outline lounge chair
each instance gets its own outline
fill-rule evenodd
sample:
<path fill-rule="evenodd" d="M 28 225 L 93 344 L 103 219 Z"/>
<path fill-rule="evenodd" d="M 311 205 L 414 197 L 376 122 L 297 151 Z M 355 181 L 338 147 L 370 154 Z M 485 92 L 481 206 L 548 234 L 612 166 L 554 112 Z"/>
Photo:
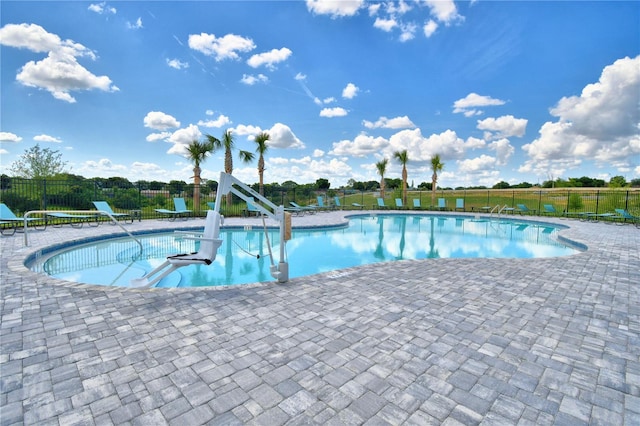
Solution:
<path fill-rule="evenodd" d="M 364 207 L 365 206 L 359 203 L 354 203 L 356 202 L 352 203 L 352 206 L 358 208 L 360 208 L 362 210 Z"/>
<path fill-rule="evenodd" d="M 615 219 L 621 220 L 621 223 L 625 223 L 629 221 L 637 227 L 640 227 L 640 218 L 639 216 L 635 216 L 630 213 L 625 209 L 618 209 L 616 208 L 615 210 L 618 215 Z"/>
<path fill-rule="evenodd" d="M 553 205 L 549 204 L 544 204 L 543 207 L 544 211 L 541 213 L 557 215 L 561 214 L 561 212 L 558 212 Z"/>
<path fill-rule="evenodd" d="M 334 198 L 335 208 L 342 209 L 342 204 L 341 206 L 340 198 L 338 196 L 334 196 Z"/>
<path fill-rule="evenodd" d="M 384 199 L 379 197 L 375 200 L 377 200 L 377 207 L 380 209 L 386 209 L 387 207 L 384 202 Z"/>
<path fill-rule="evenodd" d="M 72 227 L 81 228 L 85 222 L 91 226 L 98 226 L 99 222 L 96 215 L 87 215 L 71 214 L 60 212 L 51 211 L 46 213 L 47 223 L 50 223 L 55 227 L 59 227 L 66 224 L 70 225 Z M 51 223 L 48 219 L 51 218 Z M 94 221 L 92 225 L 92 218 Z"/>
<path fill-rule="evenodd" d="M 308 212 L 311 214 L 315 213 L 317 210 L 317 208 L 313 206 L 302 206 L 296 203 L 297 202 L 290 201 L 290 205 L 294 207 L 293 208 L 303 212 Z"/>
<path fill-rule="evenodd" d="M 456 200 L 456 204 L 455 211 L 460 210 L 464 212 L 465 211 L 464 200 L 463 198 L 457 198 Z"/>
<path fill-rule="evenodd" d="M 166 218 L 172 221 L 176 219 L 181 217 L 186 220 L 190 215 L 192 211 L 187 209 L 186 204 L 183 198 L 174 198 L 174 210 L 159 208 L 154 209 L 157 213 L 161 215 L 161 218 Z"/>
<path fill-rule="evenodd" d="M 13 235 L 16 231 L 19 226 L 24 226 L 25 222 L 28 223 L 33 223 L 38 230 L 38 225 L 42 225 L 44 223 L 42 230 L 46 229 L 46 221 L 41 218 L 33 217 L 25 218 L 16 216 L 10 208 L 3 203 L 0 203 L 0 220 L 2 223 L 2 225 L 11 225 L 10 228 L 12 230 L 11 234 L 6 234 L 3 232 L 7 229 L 3 227 L 0 230 L 3 235 Z"/>
<path fill-rule="evenodd" d="M 176 211 L 181 215 L 190 216 L 193 212 L 187 208 L 184 198 L 178 197 L 174 199 L 174 205 L 175 211 Z"/>
<path fill-rule="evenodd" d="M 438 198 L 438 209 L 441 210 L 447 210 L 446 201 L 446 199 L 444 198 Z"/>
<path fill-rule="evenodd" d="M 524 214 L 535 214 L 537 210 L 533 210 L 528 208 L 526 205 L 522 204 L 517 204 L 516 212 L 520 213 L 521 215 Z"/>
<path fill-rule="evenodd" d="M 250 217 L 253 213 L 257 217 L 261 215 L 261 213 L 254 203 L 247 202 L 247 204 L 246 215 Z M 255 203 L 255 198 L 254 201 Z"/>
<path fill-rule="evenodd" d="M 404 209 L 403 200 L 400 198 L 396 198 L 395 200 L 395 204 L 398 209 Z"/>
<path fill-rule="evenodd" d="M 413 208 L 416 209 L 422 209 L 421 203 L 420 199 L 413 199 Z"/>
<path fill-rule="evenodd" d="M 165 262 L 141 278 L 131 280 L 131 287 L 151 287 L 157 283 L 172 272 L 181 267 L 194 264 L 209 265 L 214 261 L 218 250 L 222 242 L 219 238 L 219 231 L 221 220 L 219 213 L 213 210 L 208 210 L 205 222 L 205 227 L 203 233 L 185 232 L 179 232 L 185 235 L 183 239 L 191 239 L 200 241 L 200 246 L 198 252 L 172 255 L 167 257 Z"/>
<path fill-rule="evenodd" d="M 208 205 L 209 210 L 215 210 L 215 202 L 207 202 L 207 207 Z"/>
<path fill-rule="evenodd" d="M 114 219 L 118 220 L 122 220 L 126 223 L 133 223 L 133 218 L 130 214 L 126 213 L 117 213 L 113 211 L 109 204 L 105 201 L 92 201 L 97 210 L 110 214 Z"/>
<path fill-rule="evenodd" d="M 329 207 L 329 206 L 324 203 L 324 199 L 323 196 L 317 196 L 317 205 L 319 210 L 324 211 L 328 211 Z"/>

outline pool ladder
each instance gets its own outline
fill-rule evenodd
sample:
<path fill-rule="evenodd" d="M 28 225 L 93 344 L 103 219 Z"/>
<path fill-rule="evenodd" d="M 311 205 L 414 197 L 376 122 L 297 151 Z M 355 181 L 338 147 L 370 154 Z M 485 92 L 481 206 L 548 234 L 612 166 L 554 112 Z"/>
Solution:
<path fill-rule="evenodd" d="M 494 213 L 497 209 L 497 215 L 500 216 L 505 209 L 509 207 L 505 203 L 505 205 L 501 207 L 499 204 L 497 205 L 491 209 L 490 214 L 490 216 L 493 216 Z"/>

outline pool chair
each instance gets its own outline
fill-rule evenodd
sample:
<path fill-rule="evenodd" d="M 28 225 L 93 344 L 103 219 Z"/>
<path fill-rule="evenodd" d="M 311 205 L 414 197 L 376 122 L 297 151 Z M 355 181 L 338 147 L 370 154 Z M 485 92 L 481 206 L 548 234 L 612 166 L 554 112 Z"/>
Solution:
<path fill-rule="evenodd" d="M 247 208 L 245 212 L 248 217 L 249 217 L 253 214 L 257 217 L 261 215 L 261 213 L 259 209 L 257 208 L 255 204 L 248 202 L 247 203 Z"/>
<path fill-rule="evenodd" d="M 118 220 L 122 220 L 126 223 L 133 223 L 133 216 L 127 213 L 118 213 L 113 211 L 109 204 L 105 201 L 94 201 L 92 202 L 97 210 L 108 213 L 113 219 Z"/>
<path fill-rule="evenodd" d="M 183 215 L 186 217 L 190 216 L 193 212 L 187 208 L 184 198 L 178 197 L 179 198 L 174 198 L 174 207 L 177 212 L 181 215 Z"/>
<path fill-rule="evenodd" d="M 209 209 L 211 210 L 215 210 L 215 202 L 208 202 L 206 203 Z"/>
<path fill-rule="evenodd" d="M 296 203 L 297 202 L 290 201 L 290 205 L 294 208 L 292 209 L 298 210 L 298 212 L 309 212 L 310 214 L 314 214 L 317 210 L 317 207 L 311 206 L 302 206 Z"/>
<path fill-rule="evenodd" d="M 617 215 L 616 219 L 621 221 L 619 223 L 623 224 L 627 222 L 628 221 L 633 224 L 637 227 L 640 227 L 640 217 L 636 216 L 635 216 L 630 213 L 625 209 L 618 209 L 616 208 L 615 210 L 618 216 Z"/>
<path fill-rule="evenodd" d="M 387 207 L 384 202 L 384 199 L 379 197 L 377 199 L 376 197 L 377 203 L 377 207 L 380 209 L 386 209 Z"/>
<path fill-rule="evenodd" d="M 444 198 L 438 198 L 438 209 L 441 210 L 447 210 L 446 201 L 446 199 Z"/>
<path fill-rule="evenodd" d="M 16 216 L 10 208 L 3 203 L 0 203 L 0 221 L 2 225 L 0 230 L 3 235 L 11 235 L 15 234 L 16 230 L 19 226 L 24 226 L 25 222 L 34 224 L 36 229 L 40 229 L 42 230 L 46 229 L 46 221 L 41 218 L 32 217 L 25 218 Z M 38 228 L 38 225 L 44 226 L 42 228 Z M 11 233 L 5 233 L 5 231 L 11 231 Z"/>
<path fill-rule="evenodd" d="M 96 215 L 87 215 L 71 214 L 60 212 L 51 211 L 46 213 L 47 223 L 55 227 L 60 227 L 67 224 L 72 227 L 81 228 L 85 222 L 90 226 L 98 226 L 99 222 Z M 92 223 L 92 219 L 94 220 Z"/>
<path fill-rule="evenodd" d="M 413 199 L 413 208 L 416 209 L 422 209 L 421 203 L 420 199 Z"/>
<path fill-rule="evenodd" d="M 359 203 L 354 203 L 356 202 L 352 203 L 352 206 L 356 208 L 358 208 L 362 210 L 364 207 L 365 206 Z"/>
<path fill-rule="evenodd" d="M 186 220 L 192 211 L 186 208 L 186 204 L 183 198 L 174 198 L 174 210 L 159 208 L 153 209 L 160 215 L 160 219 L 165 218 L 171 221 L 181 217 Z"/>
<path fill-rule="evenodd" d="M 396 208 L 400 209 L 404 209 L 404 207 L 403 200 L 400 198 L 396 198 L 395 201 Z"/>
<path fill-rule="evenodd" d="M 317 196 L 317 205 L 319 210 L 322 211 L 327 211 L 329 210 L 329 206 L 324 203 L 324 198 L 321 196 Z"/>
<path fill-rule="evenodd" d="M 544 204 L 542 213 L 549 214 L 557 215 L 561 213 L 557 211 L 553 205 L 549 204 Z"/>
<path fill-rule="evenodd" d="M 341 206 L 340 198 L 338 196 L 334 196 L 334 204 L 335 208 L 340 209 L 342 209 L 342 204 Z"/>
<path fill-rule="evenodd" d="M 161 280 L 172 272 L 181 267 L 195 264 L 204 265 L 210 265 L 215 259 L 217 251 L 223 241 L 219 237 L 219 230 L 221 222 L 221 217 L 218 212 L 208 209 L 205 221 L 205 226 L 202 233 L 192 232 L 175 232 L 182 235 L 182 239 L 188 239 L 195 240 L 200 242 L 199 250 L 194 253 L 188 253 L 171 255 L 167 257 L 165 262 L 141 278 L 131 280 L 131 287 L 150 287 L 156 284 Z"/>
<path fill-rule="evenodd" d="M 517 204 L 517 207 L 515 211 L 521 214 L 535 214 L 536 212 L 536 210 L 529 209 L 526 205 L 522 204 Z"/>
<path fill-rule="evenodd" d="M 464 200 L 463 198 L 457 198 L 456 201 L 455 211 L 460 210 L 464 212 L 465 211 Z"/>

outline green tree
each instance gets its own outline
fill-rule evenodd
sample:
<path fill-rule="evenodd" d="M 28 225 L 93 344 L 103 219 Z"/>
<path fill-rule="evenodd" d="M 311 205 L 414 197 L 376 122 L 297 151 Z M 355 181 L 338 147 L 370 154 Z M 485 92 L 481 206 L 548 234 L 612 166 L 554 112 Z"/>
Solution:
<path fill-rule="evenodd" d="M 19 159 L 12 163 L 10 169 L 14 176 L 24 178 L 35 179 L 49 177 L 63 172 L 67 162 L 62 160 L 62 155 L 59 151 L 48 148 L 41 148 L 39 144 L 36 145 L 26 150 Z"/>
<path fill-rule="evenodd" d="M 380 197 L 384 198 L 385 196 L 385 179 L 384 177 L 388 163 L 388 159 L 384 157 L 384 159 L 376 163 L 376 168 L 381 179 L 380 180 Z"/>
<path fill-rule="evenodd" d="M 202 142 L 194 140 L 187 147 L 187 158 L 195 164 L 193 169 L 194 175 L 193 197 L 194 209 L 196 213 L 200 210 L 200 195 L 201 173 L 200 165 L 212 152 L 214 148 L 213 144 L 210 141 Z"/>
<path fill-rule="evenodd" d="M 214 151 L 223 147 L 225 151 L 224 169 L 226 173 L 231 175 L 233 171 L 233 163 L 232 152 L 235 147 L 235 142 L 231 130 L 229 129 L 223 134 L 222 141 L 210 135 L 206 135 L 206 137 L 213 146 Z M 248 163 L 252 161 L 254 157 L 253 153 L 249 152 L 250 151 L 239 150 L 239 157 L 244 163 Z M 230 191 L 225 199 L 228 206 L 232 205 L 232 194 Z"/>
<path fill-rule="evenodd" d="M 493 185 L 492 189 L 506 189 L 510 188 L 510 184 L 505 181 L 501 181 Z"/>
<path fill-rule="evenodd" d="M 433 172 L 432 177 L 432 195 L 431 206 L 435 206 L 436 191 L 437 189 L 438 173 L 444 169 L 444 163 L 442 163 L 439 154 L 435 154 L 431 159 L 431 168 Z"/>
<path fill-rule="evenodd" d="M 614 188 L 621 188 L 626 186 L 627 184 L 626 179 L 622 176 L 616 176 L 612 177 L 609 183 L 609 187 Z"/>
<path fill-rule="evenodd" d="M 328 190 L 330 187 L 330 183 L 328 179 L 324 178 L 321 178 L 317 179 L 315 184 L 318 189 L 321 190 Z"/>
<path fill-rule="evenodd" d="M 259 194 L 264 196 L 264 174 L 265 168 L 264 155 L 268 149 L 267 141 L 271 140 L 270 139 L 270 135 L 266 132 L 262 132 L 255 136 L 254 141 L 256 144 L 256 151 L 259 155 L 258 163 L 259 185 Z"/>
<path fill-rule="evenodd" d="M 407 202 L 407 173 L 406 164 L 409 162 L 408 153 L 406 149 L 402 151 L 398 151 L 394 152 L 393 156 L 399 161 L 402 166 L 402 191 L 403 197 L 402 195 L 404 206 Z"/>

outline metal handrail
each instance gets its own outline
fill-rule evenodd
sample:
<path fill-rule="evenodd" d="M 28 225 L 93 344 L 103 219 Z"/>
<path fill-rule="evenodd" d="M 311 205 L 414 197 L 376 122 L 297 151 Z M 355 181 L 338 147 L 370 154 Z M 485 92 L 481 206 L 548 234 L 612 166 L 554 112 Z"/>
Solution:
<path fill-rule="evenodd" d="M 492 216 L 495 210 L 500 208 L 500 205 L 499 204 L 497 205 L 491 209 L 490 214 L 490 216 Z M 498 212 L 499 215 L 501 210 L 499 211 Z"/>
<path fill-rule="evenodd" d="M 118 225 L 123 231 L 127 234 L 139 245 L 141 252 L 143 251 L 143 246 L 141 242 L 115 219 L 110 213 L 106 211 L 94 210 L 33 210 L 25 213 L 23 217 L 24 217 L 24 245 L 28 247 L 28 216 L 34 214 L 41 214 L 45 215 L 52 212 L 56 213 L 75 214 L 91 214 L 96 215 L 98 214 L 108 216 L 114 224 Z"/>

